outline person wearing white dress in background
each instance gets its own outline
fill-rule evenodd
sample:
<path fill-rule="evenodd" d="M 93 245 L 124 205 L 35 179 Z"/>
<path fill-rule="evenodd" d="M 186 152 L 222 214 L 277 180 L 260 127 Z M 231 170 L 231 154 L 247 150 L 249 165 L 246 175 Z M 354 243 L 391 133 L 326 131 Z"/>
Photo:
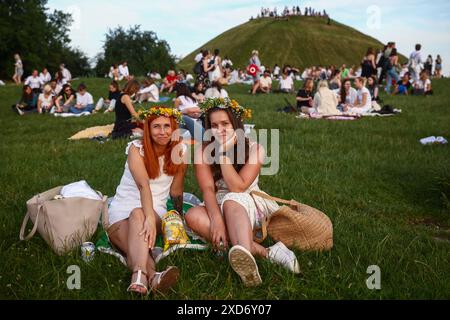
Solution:
<path fill-rule="evenodd" d="M 218 81 L 223 77 L 222 66 L 222 61 L 220 56 L 219 55 L 220 51 L 217 49 L 215 49 L 214 54 L 209 63 L 210 65 L 214 65 L 214 68 L 210 71 L 208 72 L 208 76 L 211 83 L 217 81 Z"/>
<path fill-rule="evenodd" d="M 24 73 L 24 69 L 23 64 L 21 58 L 19 54 L 15 54 L 14 57 L 15 61 L 14 68 L 15 72 L 12 78 L 16 85 L 20 85 L 22 82 L 22 78 Z"/>

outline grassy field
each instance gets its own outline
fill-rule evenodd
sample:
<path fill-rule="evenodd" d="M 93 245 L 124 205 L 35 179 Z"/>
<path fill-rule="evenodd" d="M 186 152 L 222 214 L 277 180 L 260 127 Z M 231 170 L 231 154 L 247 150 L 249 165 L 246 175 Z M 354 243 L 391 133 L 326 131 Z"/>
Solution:
<path fill-rule="evenodd" d="M 298 120 L 294 116 L 275 113 L 276 108 L 284 106 L 283 95 L 249 96 L 247 86 L 235 86 L 228 88 L 230 94 L 244 105 L 253 108 L 256 128 L 280 129 L 280 170 L 278 175 L 261 177 L 260 187 L 269 193 L 284 198 L 293 198 L 324 211 L 334 223 L 334 250 L 326 253 L 296 252 L 303 274 L 296 277 L 280 267 L 258 260 L 263 283 L 259 288 L 246 289 L 229 265 L 209 251 L 177 253 L 161 263 L 160 268 L 173 263 L 181 268 L 181 278 L 174 291 L 166 296 L 149 297 L 152 299 L 450 299 L 450 146 L 422 146 L 418 139 L 432 135 L 450 137 L 450 80 L 434 81 L 435 97 L 383 97 L 385 101 L 404 111 L 401 115 L 391 118 L 378 118 L 344 122 Z M 0 299 L 132 299 L 126 291 L 130 278 L 130 272 L 114 257 L 98 253 L 91 264 L 83 263 L 79 249 L 64 257 L 56 256 L 38 235 L 29 242 L 19 242 L 19 229 L 26 210 L 25 202 L 35 194 L 57 186 L 84 179 L 94 188 L 112 197 L 123 173 L 125 141 L 110 141 L 103 144 L 90 140 L 72 142 L 66 138 L 87 127 L 112 123 L 115 116 L 99 114 L 89 117 L 63 119 L 45 115 L 18 116 L 9 109 L 21 93 L 19 88 L 9 85 L 0 89 L 0 151 Z M 82 290 L 67 290 L 67 267 L 71 265 L 80 265 L 82 273 Z M 381 267 L 381 290 L 370 290 L 366 287 L 367 269 L 371 264 Z M 105 94 L 108 81 L 103 79 L 85 79 L 87 86 L 96 99 Z M 190 168 L 185 190 L 201 196 Z M 294 103 L 294 96 L 288 97 Z"/>

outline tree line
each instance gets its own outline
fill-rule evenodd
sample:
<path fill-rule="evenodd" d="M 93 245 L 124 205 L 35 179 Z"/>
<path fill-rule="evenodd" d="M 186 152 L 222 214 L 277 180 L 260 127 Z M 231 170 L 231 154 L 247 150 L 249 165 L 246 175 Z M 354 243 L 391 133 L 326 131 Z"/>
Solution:
<path fill-rule="evenodd" d="M 72 46 L 69 32 L 73 20 L 71 14 L 58 10 L 50 11 L 47 7 L 47 0 L 0 0 L 0 78 L 9 79 L 14 72 L 14 54 L 19 53 L 24 65 L 25 75 L 29 75 L 33 69 L 41 70 L 45 67 L 54 72 L 59 69 L 60 63 L 65 63 L 74 76 L 103 76 L 108 73 L 111 65 L 127 60 L 133 74 L 137 76 L 145 75 L 148 71 L 153 69 L 164 72 L 175 64 L 175 60 L 166 41 L 158 39 L 157 35 L 151 31 L 142 31 L 139 26 L 130 27 L 127 31 L 121 27 L 108 30 L 102 52 L 96 56 L 96 64 L 92 69 L 87 55 L 78 48 Z"/>

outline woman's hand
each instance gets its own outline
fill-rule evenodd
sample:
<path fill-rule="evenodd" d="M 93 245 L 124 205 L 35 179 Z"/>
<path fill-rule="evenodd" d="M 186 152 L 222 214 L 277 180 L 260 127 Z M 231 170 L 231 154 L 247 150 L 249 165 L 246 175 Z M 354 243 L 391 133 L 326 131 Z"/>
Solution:
<path fill-rule="evenodd" d="M 237 142 L 237 137 L 236 132 L 234 132 L 232 137 L 225 142 L 226 143 L 221 143 L 219 148 L 219 152 L 221 153 L 226 152 L 234 147 L 234 146 Z"/>
<path fill-rule="evenodd" d="M 150 218 L 146 217 L 144 221 L 142 230 L 139 234 L 139 236 L 143 236 L 145 242 L 148 242 L 148 248 L 153 249 L 155 243 L 157 231 L 156 233 L 156 224 L 154 220 L 154 218 Z"/>
<path fill-rule="evenodd" d="M 211 219 L 210 228 L 210 236 L 213 247 L 217 250 L 222 250 L 228 247 L 228 242 L 227 238 L 226 229 L 223 219 L 221 216 L 217 216 L 219 217 L 213 218 Z"/>

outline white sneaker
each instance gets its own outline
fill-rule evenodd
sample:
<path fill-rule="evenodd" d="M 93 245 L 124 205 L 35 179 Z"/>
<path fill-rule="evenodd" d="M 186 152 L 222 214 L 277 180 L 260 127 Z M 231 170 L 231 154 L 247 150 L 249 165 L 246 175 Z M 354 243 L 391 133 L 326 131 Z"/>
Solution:
<path fill-rule="evenodd" d="M 16 109 L 19 115 L 23 116 L 24 115 L 24 111 L 20 110 L 22 109 L 20 108 L 17 106 L 16 105 Z"/>
<path fill-rule="evenodd" d="M 228 255 L 230 264 L 233 269 L 240 277 L 244 283 L 244 285 L 248 287 L 252 287 L 260 285 L 262 281 L 255 259 L 249 251 L 240 245 L 236 245 L 231 248 Z"/>
<path fill-rule="evenodd" d="M 269 252 L 268 256 L 270 261 L 285 267 L 286 268 L 296 274 L 299 274 L 300 272 L 299 264 L 296 257 L 294 253 L 285 246 L 281 241 L 272 246 L 268 248 Z"/>

